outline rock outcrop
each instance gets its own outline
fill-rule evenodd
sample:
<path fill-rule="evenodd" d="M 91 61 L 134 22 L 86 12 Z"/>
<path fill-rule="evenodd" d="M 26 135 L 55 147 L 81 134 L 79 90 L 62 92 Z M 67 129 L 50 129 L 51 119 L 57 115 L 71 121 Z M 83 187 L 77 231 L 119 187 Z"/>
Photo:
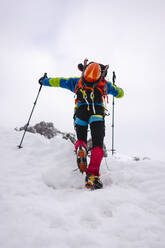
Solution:
<path fill-rule="evenodd" d="M 41 121 L 43 122 L 38 123 L 33 126 L 28 126 L 26 125 L 18 129 L 18 128 L 15 130 L 20 131 L 25 130 L 27 126 L 27 131 L 35 134 L 36 133 L 40 134 L 49 139 L 53 138 L 58 135 L 62 135 L 62 138 L 68 140 L 70 140 L 74 145 L 76 141 L 76 135 L 72 133 L 68 132 L 62 132 L 55 128 L 53 123 L 51 122 L 47 122 Z M 90 156 L 90 152 L 92 148 L 92 139 L 90 138 L 87 143 L 89 154 Z M 104 150 L 104 157 L 107 157 L 108 155 L 107 150 L 105 145 L 105 143 L 103 148 Z"/>

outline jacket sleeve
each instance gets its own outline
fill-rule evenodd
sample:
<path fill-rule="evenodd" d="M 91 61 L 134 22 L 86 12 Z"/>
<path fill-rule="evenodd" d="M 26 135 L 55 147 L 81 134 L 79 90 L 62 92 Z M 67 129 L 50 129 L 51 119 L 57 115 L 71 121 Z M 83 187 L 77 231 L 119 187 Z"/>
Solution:
<path fill-rule="evenodd" d="M 112 83 L 107 81 L 107 94 L 110 94 L 116 97 L 116 98 L 120 98 L 124 96 L 124 92 L 122 88 L 117 87 L 117 86 L 112 84 Z"/>
<path fill-rule="evenodd" d="M 57 78 L 47 78 L 42 81 L 42 85 L 47 86 L 55 87 L 59 87 L 67 89 L 73 92 L 75 92 L 75 85 L 79 83 L 78 82 L 80 78 L 67 78 L 59 77 Z"/>

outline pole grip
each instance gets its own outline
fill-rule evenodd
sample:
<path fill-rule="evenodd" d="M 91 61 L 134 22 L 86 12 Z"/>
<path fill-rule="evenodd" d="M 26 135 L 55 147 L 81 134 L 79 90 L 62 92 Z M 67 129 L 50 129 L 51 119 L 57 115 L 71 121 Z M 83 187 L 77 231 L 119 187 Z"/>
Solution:
<path fill-rule="evenodd" d="M 113 75 L 112 80 L 114 85 L 115 85 L 116 77 L 115 71 L 113 71 Z"/>

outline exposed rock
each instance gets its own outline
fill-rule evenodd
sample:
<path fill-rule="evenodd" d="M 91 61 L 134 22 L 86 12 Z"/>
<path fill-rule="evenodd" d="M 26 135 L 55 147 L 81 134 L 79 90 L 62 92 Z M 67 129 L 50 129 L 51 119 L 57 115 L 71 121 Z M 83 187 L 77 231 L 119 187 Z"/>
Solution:
<path fill-rule="evenodd" d="M 38 133 L 48 138 L 49 139 L 50 139 L 57 135 L 59 132 L 54 126 L 52 122 L 47 122 L 41 121 L 43 122 L 37 123 L 37 124 L 33 126 L 29 126 L 27 127 L 27 131 L 33 133 Z M 19 130 L 22 131 L 20 130 L 25 130 L 27 125 L 26 123 L 26 125 L 20 128 Z"/>
<path fill-rule="evenodd" d="M 74 145 L 76 141 L 76 135 L 72 133 L 70 133 L 62 132 L 55 128 L 53 123 L 51 122 L 46 122 L 42 121 L 42 122 L 35 124 L 37 125 L 31 126 L 26 127 L 28 126 L 26 125 L 18 129 L 17 127 L 15 130 L 20 131 L 25 130 L 27 128 L 27 131 L 33 133 L 38 133 L 49 139 L 53 138 L 59 134 L 61 134 L 63 139 L 70 140 Z M 92 139 L 90 138 L 87 143 L 89 154 L 90 156 L 90 152 L 92 148 Z M 104 152 L 104 157 L 107 157 L 108 155 L 105 144 L 104 144 L 103 148 Z"/>
<path fill-rule="evenodd" d="M 136 156 L 134 156 L 133 159 L 135 161 L 140 161 L 140 158 Z"/>
<path fill-rule="evenodd" d="M 69 139 L 74 145 L 76 141 L 76 135 L 75 135 L 72 133 L 61 133 L 63 134 L 63 138 L 67 140 Z"/>
<path fill-rule="evenodd" d="M 145 157 L 139 158 L 141 157 L 134 156 L 133 159 L 135 161 L 147 160 L 151 160 L 150 159 L 149 157 Z"/>

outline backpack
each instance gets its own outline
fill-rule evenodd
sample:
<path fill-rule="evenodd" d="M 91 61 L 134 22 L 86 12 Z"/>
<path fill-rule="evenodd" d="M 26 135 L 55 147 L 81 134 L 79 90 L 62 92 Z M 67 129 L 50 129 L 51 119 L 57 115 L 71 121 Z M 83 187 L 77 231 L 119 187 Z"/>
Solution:
<path fill-rule="evenodd" d="M 92 105 L 94 114 L 95 114 L 95 109 L 94 105 L 102 105 L 103 107 L 105 100 L 106 97 L 108 103 L 107 89 L 107 82 L 105 79 L 106 74 L 107 76 L 107 72 L 109 65 L 105 66 L 101 64 L 99 64 L 101 68 L 101 75 L 99 79 L 95 82 L 89 82 L 85 80 L 84 73 L 85 70 L 89 65 L 90 64 L 95 62 L 92 62 L 87 65 L 83 66 L 84 65 L 80 64 L 79 63 L 78 68 L 82 71 L 82 75 L 78 83 L 75 87 L 75 92 L 76 98 L 75 103 L 76 105 L 81 104 L 87 104 L 87 108 L 89 111 L 89 105 Z M 80 66 L 81 68 L 81 69 L 79 68 Z"/>

